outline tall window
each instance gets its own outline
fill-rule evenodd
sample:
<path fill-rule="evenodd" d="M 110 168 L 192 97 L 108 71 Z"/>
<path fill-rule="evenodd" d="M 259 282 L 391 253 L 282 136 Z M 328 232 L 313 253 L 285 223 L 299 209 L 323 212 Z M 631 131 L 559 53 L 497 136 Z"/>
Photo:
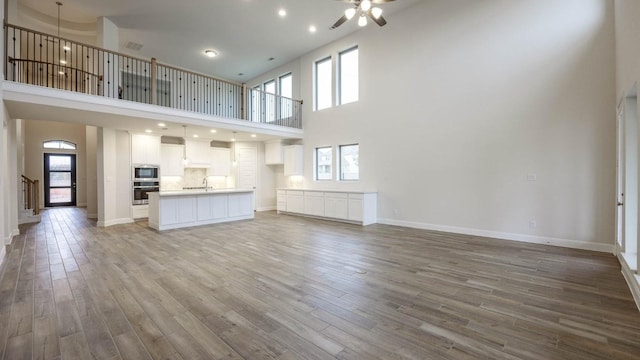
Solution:
<path fill-rule="evenodd" d="M 340 171 L 340 180 L 351 181 L 355 180 L 359 180 L 359 144 L 353 144 L 349 145 L 339 145 Z"/>
<path fill-rule="evenodd" d="M 271 80 L 264 83 L 265 100 L 265 104 L 266 122 L 272 122 L 275 120 L 276 106 L 275 96 L 276 92 L 276 84 L 275 80 Z"/>
<path fill-rule="evenodd" d="M 338 90 L 339 94 L 339 104 L 345 104 L 358 101 L 359 97 L 359 83 L 358 46 L 339 53 L 339 60 L 338 64 L 339 68 L 338 75 L 339 73 L 339 86 Z"/>
<path fill-rule="evenodd" d="M 327 58 L 320 60 L 315 63 L 315 110 L 320 110 L 328 108 L 332 106 L 332 66 L 331 57 L 327 57 Z"/>
<path fill-rule="evenodd" d="M 317 148 L 316 147 L 315 156 L 316 176 L 316 180 L 332 180 L 332 147 L 321 147 Z"/>
<path fill-rule="evenodd" d="M 293 106 L 292 102 L 293 92 L 292 74 L 290 73 L 285 75 L 284 75 L 279 78 L 279 84 L 280 94 L 282 97 L 280 100 L 280 119 L 285 119 L 291 117 L 293 113 Z"/>

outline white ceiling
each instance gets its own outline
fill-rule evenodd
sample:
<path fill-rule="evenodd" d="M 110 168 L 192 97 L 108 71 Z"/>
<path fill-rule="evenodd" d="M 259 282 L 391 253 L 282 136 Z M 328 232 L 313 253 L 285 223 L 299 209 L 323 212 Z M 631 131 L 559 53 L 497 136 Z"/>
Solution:
<path fill-rule="evenodd" d="M 105 16 L 119 27 L 120 52 L 143 58 L 155 57 L 159 62 L 174 65 L 228 80 L 243 82 L 291 61 L 312 50 L 359 29 L 354 18 L 335 30 L 328 29 L 351 5 L 344 1 L 336 0 L 99 0 L 62 0 L 61 21 L 63 27 L 89 36 L 98 17 Z M 21 15 L 48 21 L 50 26 L 55 26 L 57 17 L 56 0 L 18 0 Z M 389 24 L 393 23 L 393 13 L 419 2 L 421 0 L 399 0 L 379 5 Z M 140 51 L 129 51 L 123 46 L 130 41 L 144 45 Z M 208 48 L 213 48 L 221 54 L 213 59 L 205 57 L 203 51 Z M 385 31 L 370 21 L 363 31 Z M 278 9 L 285 9 L 288 13 L 285 18 L 278 17 Z M 314 35 L 308 31 L 310 25 L 318 27 Z"/>

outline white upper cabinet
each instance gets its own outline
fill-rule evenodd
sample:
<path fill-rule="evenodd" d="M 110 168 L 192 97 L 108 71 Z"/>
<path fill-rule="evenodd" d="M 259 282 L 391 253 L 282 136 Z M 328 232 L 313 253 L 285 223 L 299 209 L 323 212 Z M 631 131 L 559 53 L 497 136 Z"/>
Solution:
<path fill-rule="evenodd" d="M 301 145 L 292 145 L 283 147 L 284 151 L 284 176 L 299 176 L 303 175 L 303 159 L 304 147 Z"/>
<path fill-rule="evenodd" d="M 161 147 L 160 136 L 140 134 L 131 134 L 131 163 L 134 164 L 157 165 L 161 165 Z"/>
<path fill-rule="evenodd" d="M 231 173 L 231 149 L 227 148 L 219 148 L 213 147 L 210 148 L 211 158 L 211 166 L 208 168 L 207 175 L 212 176 L 229 176 Z"/>
<path fill-rule="evenodd" d="M 187 167 L 195 167 L 208 168 L 211 166 L 211 162 L 210 143 L 206 141 L 186 140 L 186 153 L 188 161 Z"/>
<path fill-rule="evenodd" d="M 280 165 L 284 164 L 284 157 L 283 144 L 282 140 L 274 140 L 265 142 L 265 165 Z"/>
<path fill-rule="evenodd" d="M 162 158 L 160 172 L 160 176 L 183 176 L 184 172 L 183 157 L 184 145 L 165 144 L 161 144 L 161 150 Z"/>

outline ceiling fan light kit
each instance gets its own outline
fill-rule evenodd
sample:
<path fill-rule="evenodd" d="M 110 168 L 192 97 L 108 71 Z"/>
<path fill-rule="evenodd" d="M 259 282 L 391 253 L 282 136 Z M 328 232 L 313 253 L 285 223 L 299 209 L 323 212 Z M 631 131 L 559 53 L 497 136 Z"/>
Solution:
<path fill-rule="evenodd" d="M 367 17 L 380 26 L 384 26 L 387 22 L 382 15 L 382 9 L 376 5 L 393 1 L 395 0 L 340 0 L 355 5 L 351 8 L 345 10 L 344 15 L 337 20 L 331 27 L 331 29 L 335 29 L 347 21 L 351 19 L 359 12 L 358 20 L 357 24 L 361 27 L 366 26 L 368 22 Z"/>

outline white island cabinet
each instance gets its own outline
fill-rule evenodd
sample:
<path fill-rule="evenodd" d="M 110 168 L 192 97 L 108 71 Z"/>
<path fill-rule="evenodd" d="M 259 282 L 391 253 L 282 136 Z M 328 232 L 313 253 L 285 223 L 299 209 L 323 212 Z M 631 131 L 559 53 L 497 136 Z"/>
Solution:
<path fill-rule="evenodd" d="M 222 190 L 174 191 L 149 193 L 149 226 L 157 230 L 163 230 L 240 220 L 254 219 L 253 198 L 253 189 L 226 189 Z"/>

